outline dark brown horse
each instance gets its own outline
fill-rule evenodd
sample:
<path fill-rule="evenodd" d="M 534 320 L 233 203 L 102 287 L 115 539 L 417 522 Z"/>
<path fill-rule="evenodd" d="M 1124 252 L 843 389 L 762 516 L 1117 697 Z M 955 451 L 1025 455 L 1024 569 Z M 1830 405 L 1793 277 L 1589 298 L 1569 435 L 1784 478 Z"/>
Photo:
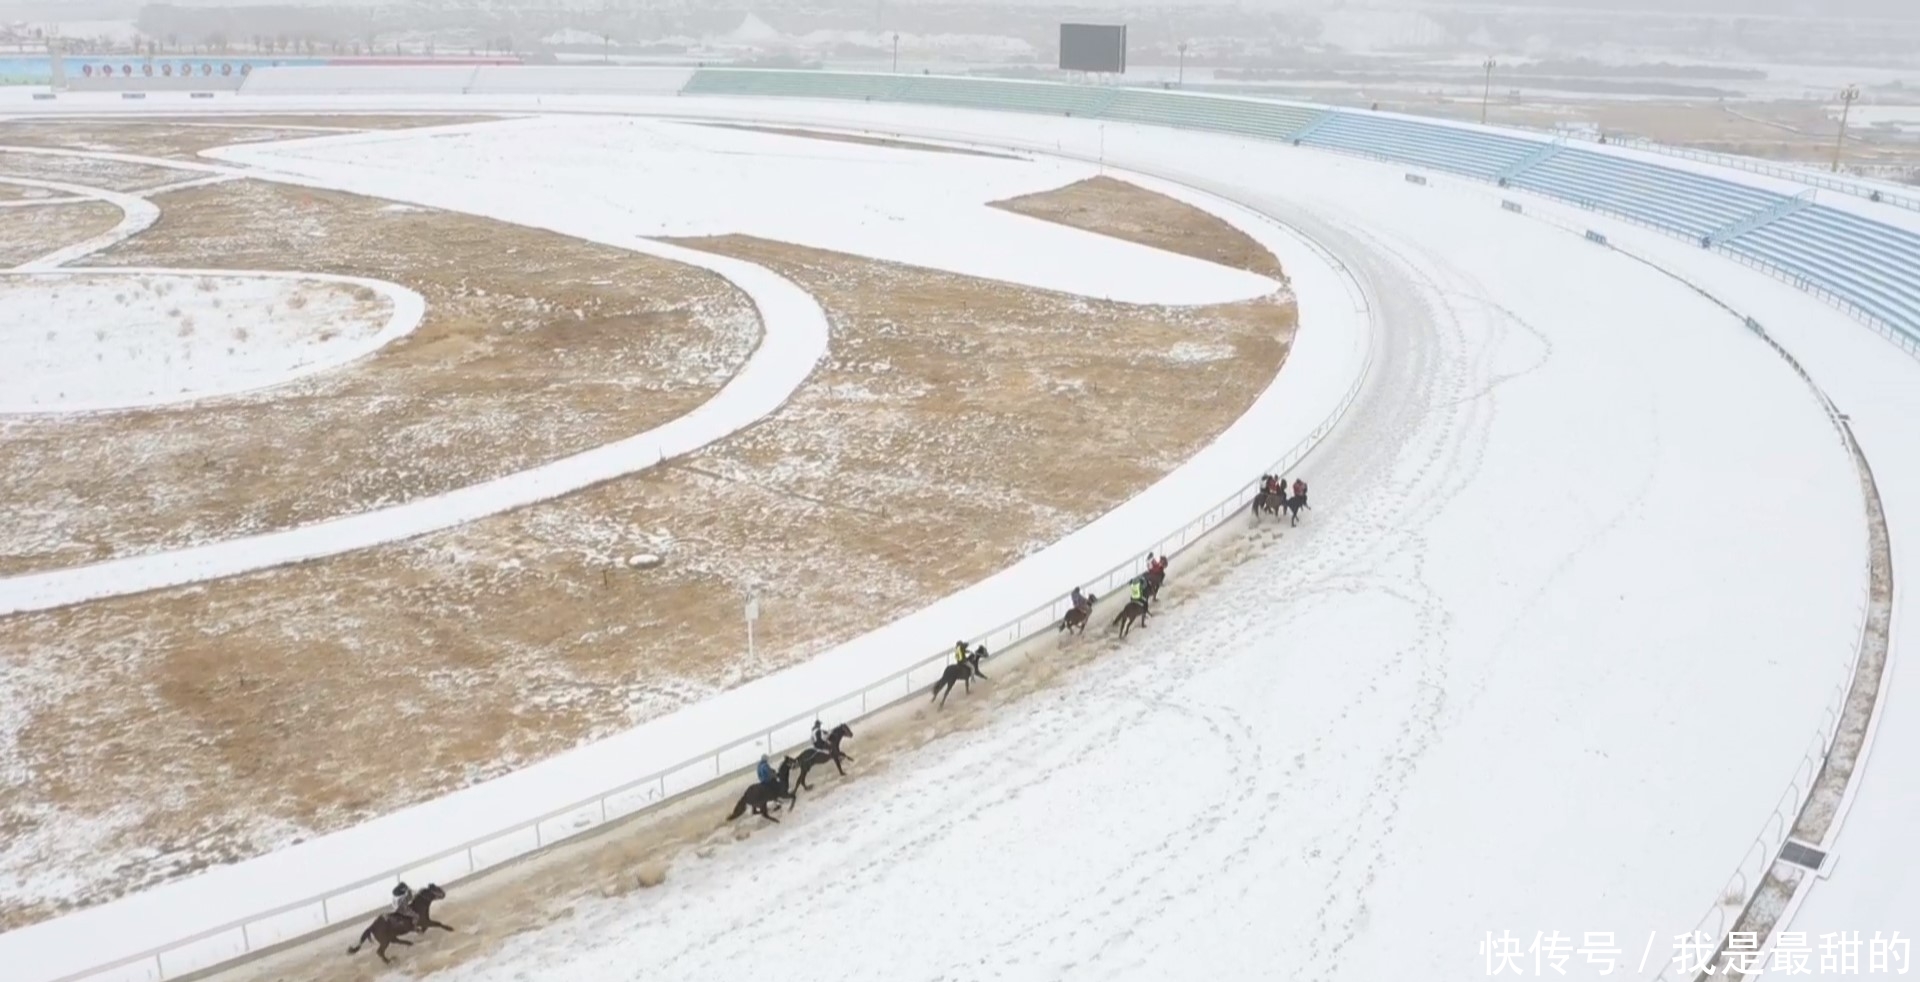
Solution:
<path fill-rule="evenodd" d="M 1291 526 L 1297 526 L 1299 519 L 1299 514 L 1302 509 L 1310 510 L 1307 500 L 1306 495 L 1295 495 L 1283 501 L 1281 505 L 1289 514 Z"/>
<path fill-rule="evenodd" d="M 346 950 L 349 955 L 356 954 L 370 939 L 377 944 L 376 953 L 383 962 L 391 962 L 385 952 L 390 945 L 412 946 L 413 942 L 403 939 L 403 935 L 414 933 L 424 934 L 429 928 L 438 928 L 451 932 L 455 928 L 431 918 L 430 911 L 433 902 L 447 897 L 444 889 L 431 882 L 427 887 L 415 894 L 409 906 L 414 916 L 410 919 L 391 911 L 380 914 L 362 934 L 357 942 Z"/>
<path fill-rule="evenodd" d="M 779 767 L 776 776 L 778 787 L 773 787 L 756 780 L 743 794 L 732 811 L 727 817 L 727 821 L 732 822 L 750 809 L 763 818 L 776 823 L 780 821 L 770 813 L 770 806 L 775 808 L 781 799 L 797 806 L 797 795 L 789 781 L 789 774 L 796 762 L 792 756 L 786 756 Z"/>
<path fill-rule="evenodd" d="M 828 748 L 809 747 L 800 754 L 797 759 L 799 770 L 796 783 L 798 788 L 810 790 L 807 780 L 808 773 L 815 766 L 829 762 L 833 763 L 840 776 L 846 776 L 841 762 L 851 762 L 853 758 L 840 749 L 841 741 L 854 735 L 851 727 L 845 723 L 840 723 L 827 734 Z"/>
<path fill-rule="evenodd" d="M 1259 522 L 1262 514 L 1269 514 L 1277 518 L 1286 501 L 1286 495 L 1262 491 L 1254 498 L 1252 508 L 1253 517 L 1256 524 Z"/>
<path fill-rule="evenodd" d="M 1144 628 L 1146 618 L 1150 615 L 1147 607 L 1139 601 L 1130 599 L 1126 605 L 1113 620 L 1112 626 L 1117 627 L 1120 634 L 1123 639 L 1137 621 Z"/>
<path fill-rule="evenodd" d="M 941 678 L 933 687 L 931 701 L 937 699 L 942 708 L 951 689 L 956 683 L 964 683 L 969 694 L 971 679 L 975 677 L 989 680 L 979 668 L 980 661 L 987 655 L 984 645 L 976 648 L 963 660 L 947 666 Z"/>
<path fill-rule="evenodd" d="M 1083 633 L 1090 618 L 1092 603 L 1082 606 L 1077 606 L 1070 609 L 1063 618 L 1057 630 L 1063 632 Z"/>

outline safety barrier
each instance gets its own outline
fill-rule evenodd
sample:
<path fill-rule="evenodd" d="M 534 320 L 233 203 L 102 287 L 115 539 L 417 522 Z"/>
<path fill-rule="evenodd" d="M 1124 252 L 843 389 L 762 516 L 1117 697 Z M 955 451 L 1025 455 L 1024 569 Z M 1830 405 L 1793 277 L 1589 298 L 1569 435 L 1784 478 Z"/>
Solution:
<path fill-rule="evenodd" d="M 320 893 L 77 972 L 27 982 L 165 982 L 239 960 L 362 919 L 385 904 L 394 879 L 451 884 L 616 822 L 683 794 L 700 790 L 768 755 L 803 745 L 815 718 L 857 720 L 923 694 L 949 664 L 945 651 L 903 669 L 675 764 L 639 775 L 609 790 Z M 1144 573 L 1147 552 L 1178 556 L 1234 516 L 1245 511 L 1259 490 L 1257 476 L 1153 542 L 1143 543 L 1135 557 L 1079 583 L 1104 596 Z M 1355 401 L 1370 374 L 1372 357 L 1369 326 L 1353 380 L 1315 427 L 1260 473 L 1288 473 L 1332 431 Z M 968 640 L 998 652 L 1055 627 L 1070 606 L 1069 595 L 1063 594 Z M 1358 315 L 1370 324 L 1370 305 L 1356 277 L 1340 259 L 1302 235 L 1300 241 L 1339 274 Z"/>

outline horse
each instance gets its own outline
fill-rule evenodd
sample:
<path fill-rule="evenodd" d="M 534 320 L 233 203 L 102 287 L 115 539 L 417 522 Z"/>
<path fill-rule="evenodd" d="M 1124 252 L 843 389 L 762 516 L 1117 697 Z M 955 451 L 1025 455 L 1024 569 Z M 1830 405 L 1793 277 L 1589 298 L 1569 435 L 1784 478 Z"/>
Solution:
<path fill-rule="evenodd" d="M 831 730 L 827 735 L 828 749 L 809 746 L 797 758 L 799 771 L 796 783 L 798 789 L 810 790 L 806 777 L 813 767 L 823 763 L 832 762 L 841 776 L 845 775 L 842 761 L 853 761 L 852 757 L 840 749 L 841 741 L 854 735 L 851 727 L 843 722 Z"/>
<path fill-rule="evenodd" d="M 1252 513 L 1256 524 L 1260 521 L 1260 517 L 1263 512 L 1278 517 L 1286 499 L 1285 494 L 1276 494 L 1265 491 L 1260 491 L 1253 500 Z"/>
<path fill-rule="evenodd" d="M 1156 597 L 1165 580 L 1165 573 L 1163 569 L 1142 574 L 1143 596 L 1150 602 Z"/>
<path fill-rule="evenodd" d="M 378 915 L 355 943 L 346 950 L 349 955 L 356 954 L 370 939 L 377 944 L 376 953 L 384 963 L 392 962 L 385 953 L 390 945 L 412 946 L 413 942 L 404 939 L 402 935 L 410 933 L 424 934 L 429 928 L 438 928 L 451 932 L 455 928 L 431 918 L 430 911 L 433 902 L 447 897 L 444 889 L 431 882 L 427 887 L 415 894 L 409 906 L 414 915 L 413 921 L 404 921 L 400 915 L 390 911 Z"/>
<path fill-rule="evenodd" d="M 797 807 L 797 793 L 789 782 L 789 774 L 796 762 L 794 757 L 786 756 L 778 768 L 776 776 L 778 787 L 771 787 L 757 780 L 743 793 L 732 812 L 726 817 L 728 822 L 735 820 L 750 809 L 763 818 L 776 823 L 780 821 L 770 813 L 770 806 L 777 807 L 776 802 L 783 799 Z"/>
<path fill-rule="evenodd" d="M 1070 609 L 1063 618 L 1057 630 L 1059 632 L 1083 633 L 1090 618 L 1092 604 L 1090 603 L 1083 607 L 1077 606 Z"/>
<path fill-rule="evenodd" d="M 1288 512 L 1292 526 L 1297 526 L 1301 509 L 1310 510 L 1306 495 L 1297 495 L 1287 498 L 1281 505 Z"/>
<path fill-rule="evenodd" d="M 984 646 L 978 647 L 963 660 L 947 666 L 941 678 L 933 687 L 931 701 L 937 699 L 942 708 L 953 685 L 957 683 L 965 683 L 966 691 L 970 693 L 970 684 L 973 677 L 989 680 L 979 668 L 979 663 L 985 656 Z"/>
<path fill-rule="evenodd" d="M 1147 606 L 1140 601 L 1130 599 L 1112 622 L 1112 626 L 1117 627 L 1123 639 L 1137 620 L 1144 628 L 1146 618 L 1150 615 Z"/>

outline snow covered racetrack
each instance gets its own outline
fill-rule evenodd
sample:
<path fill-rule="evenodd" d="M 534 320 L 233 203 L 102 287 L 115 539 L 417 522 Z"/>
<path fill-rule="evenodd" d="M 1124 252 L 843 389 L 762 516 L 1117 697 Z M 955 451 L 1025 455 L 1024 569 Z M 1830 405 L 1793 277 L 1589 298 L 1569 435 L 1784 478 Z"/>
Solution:
<path fill-rule="evenodd" d="M 1071 978 L 1464 976 L 1476 972 L 1483 932 L 1610 931 L 1625 940 L 1685 930 L 1713 897 L 1792 771 L 1845 653 L 1857 642 L 1866 550 L 1857 480 L 1827 418 L 1805 385 L 1734 317 L 1680 283 L 1553 224 L 1504 213 L 1483 189 L 1403 184 L 1397 168 L 1206 136 L 1169 144 L 1156 130 L 1115 128 L 1103 134 L 1108 161 L 1221 191 L 1304 229 L 1367 283 L 1382 332 L 1364 399 L 1310 471 L 1316 506 L 1302 525 L 1200 589 L 1176 568 L 1167 615 L 1134 640 L 1049 688 L 1001 701 L 976 729 L 948 735 L 923 719 L 905 724 L 935 737 L 838 782 L 779 827 L 681 853 L 658 889 L 596 899 L 597 881 L 471 899 L 472 935 L 408 954 L 466 979 L 693 978 L 783 970 L 808 978 Z M 886 106 L 833 108 L 845 123 L 1009 143 L 1085 138 L 1085 125 L 954 112 L 903 123 Z M 1733 300 L 1776 301 L 1784 286 L 1643 243 Z M 752 104 L 736 112 L 767 121 L 818 122 L 823 112 Z M 316 973 L 328 947 L 260 971 Z M 1595 218 L 1621 240 L 1633 231 Z"/>
<path fill-rule="evenodd" d="M 1311 470 L 1317 507 L 1303 527 L 1199 592 L 1185 591 L 1152 630 L 1053 689 L 998 707 L 979 730 L 936 740 L 798 810 L 784 826 L 680 860 L 660 888 L 611 899 L 578 899 L 554 927 L 502 940 L 494 956 L 460 966 L 462 979 L 613 979 L 642 966 L 674 979 L 799 968 L 805 978 L 1318 978 L 1472 974 L 1483 931 L 1609 930 L 1634 939 L 1691 925 L 1783 784 L 1852 624 L 1864 564 L 1857 485 L 1822 412 L 1789 370 L 1711 303 L 1561 231 L 1518 221 L 1471 198 L 1419 201 L 1393 187 L 1388 169 L 1290 156 L 1285 175 L 1316 194 L 1309 207 L 1246 183 L 1244 196 L 1310 231 L 1372 284 L 1386 330 L 1364 406 Z M 1752 494 L 1775 480 L 1787 493 Z"/>
<path fill-rule="evenodd" d="M 1092 520 L 1187 460 L 1270 384 L 1292 336 L 1293 305 L 1266 250 L 1206 209 L 1062 162 L 632 120 L 618 130 L 558 117 L 530 144 L 523 126 L 463 132 L 503 170 L 571 134 L 626 140 L 623 155 L 546 193 L 512 198 L 519 224 L 560 230 L 527 235 L 458 213 L 497 201 L 485 182 L 440 205 L 318 191 L 291 177 L 291 194 L 254 177 L 155 195 L 169 220 L 109 251 L 103 264 L 162 269 L 212 252 L 282 262 L 288 225 L 315 242 L 298 259 L 354 264 L 369 233 L 395 272 L 429 298 L 429 322 L 337 378 L 135 416 L 39 417 L 8 424 L 36 465 L 8 473 L 18 495 L 59 518 L 7 537 L 25 573 L 0 580 L 0 610 L 82 605 L 0 621 L 19 718 L 0 751 L 13 775 L 0 797 L 10 837 L 0 921 L 11 926 L 352 825 L 702 701 L 937 599 Z M 869 172 L 895 182 L 894 225 L 971 244 L 1021 232 L 1027 251 L 946 248 L 915 266 L 728 232 L 728 198 L 672 191 L 670 166 L 694 193 L 717 155 L 700 141 L 722 141 L 732 173 L 776 168 L 827 185 Z M 1257 273 L 1155 244 L 1023 215 L 1065 187 L 1111 213 L 1151 215 L 1159 233 L 1267 269 Z M 643 193 L 666 196 L 693 246 L 646 242 L 579 188 L 623 185 L 630 159 L 657 168 Z M 749 289 L 768 327 L 758 344 L 734 329 L 743 305 L 705 296 L 626 254 L 639 250 L 728 270 Z M 101 743 L 66 720 L 142 718 L 141 739 L 114 747 L 111 773 L 73 784 L 25 778 L 91 771 Z M 749 659 L 739 651 L 738 597 L 758 579 L 764 590 L 760 645 Z M 681 394 L 694 391 L 659 431 L 604 444 L 600 435 Z M 396 702 L 427 720 L 413 756 L 384 754 Z M 343 150 L 375 162 L 409 142 L 446 147 L 444 135 L 397 132 Z M 80 896 L 39 872 L 100 863 Z M 1103 427 L 1152 407 L 1172 414 L 1149 433 Z M 671 556 L 661 569 L 630 570 L 623 557 L 655 549 Z M 33 158 L 91 164 L 94 151 L 46 149 Z M 822 306 L 834 313 L 835 357 L 817 365 L 827 340 Z M 858 246 L 861 211 L 831 226 Z M 713 444 L 684 456 L 667 431 Z M 643 357 L 678 337 L 660 372 Z M 955 527 L 978 527 L 963 551 L 949 544 Z M 146 460 L 139 482 L 124 479 L 125 459 Z M 528 429 L 555 442 L 504 446 Z M 260 412 L 293 395 L 301 413 Z M 702 346 L 707 326 L 733 345 Z M 794 574 L 834 568 L 831 583 Z M 927 172 L 943 160 L 955 182 Z"/>

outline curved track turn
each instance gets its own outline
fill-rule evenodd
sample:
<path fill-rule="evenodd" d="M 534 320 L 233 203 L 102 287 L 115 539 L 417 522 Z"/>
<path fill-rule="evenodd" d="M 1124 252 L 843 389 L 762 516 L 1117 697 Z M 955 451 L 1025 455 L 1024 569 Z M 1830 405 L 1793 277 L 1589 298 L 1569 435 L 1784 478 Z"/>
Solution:
<path fill-rule="evenodd" d="M 1623 942 L 1684 930 L 1718 888 L 1781 783 L 1724 761 L 1793 761 L 1852 618 L 1863 556 L 1857 483 L 1821 409 L 1787 368 L 1722 310 L 1661 275 L 1554 228 L 1500 213 L 1481 197 L 1400 185 L 1394 168 L 1211 139 L 1171 150 L 1149 130 L 1136 142 L 1107 136 L 1109 161 L 1231 194 L 1314 235 L 1367 282 L 1383 330 L 1368 391 L 1310 472 L 1316 510 L 1248 564 L 1195 582 L 1176 569 L 1166 617 L 1088 670 L 846 782 L 831 784 L 780 826 L 682 858 L 659 889 L 579 904 L 551 927 L 501 940 L 496 957 L 457 968 L 461 980 L 600 980 L 800 971 L 804 978 L 1332 978 L 1475 973 L 1482 932 L 1613 931 Z M 1777 733 L 1728 725 L 1752 712 L 1779 723 Z M 1790 494 L 1752 493 L 1790 473 Z M 974 115 L 963 124 L 985 140 L 992 125 Z"/>

